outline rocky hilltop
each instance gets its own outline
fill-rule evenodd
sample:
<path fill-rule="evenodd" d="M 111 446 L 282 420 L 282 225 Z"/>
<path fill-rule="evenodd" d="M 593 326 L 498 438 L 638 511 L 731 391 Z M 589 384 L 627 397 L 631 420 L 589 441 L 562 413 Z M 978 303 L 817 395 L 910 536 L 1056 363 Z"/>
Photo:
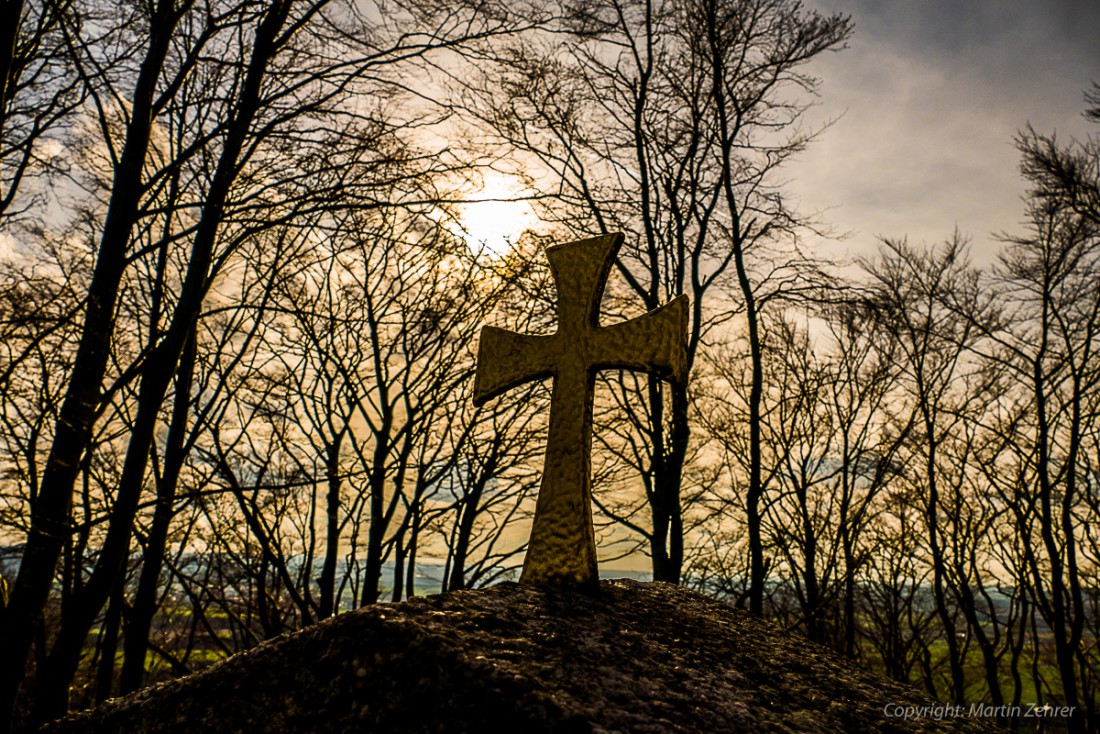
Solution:
<path fill-rule="evenodd" d="M 196 674 L 116 700 L 48 726 L 47 732 L 166 732 L 339 732 L 485 734 L 492 732 L 548 733 L 793 732 L 995 732 L 992 723 L 981 719 L 886 716 L 908 706 L 935 706 L 920 692 L 876 676 L 819 647 L 721 603 L 671 584 L 604 581 L 598 595 L 504 584 L 485 589 L 450 593 L 364 608 L 271 641 Z"/>

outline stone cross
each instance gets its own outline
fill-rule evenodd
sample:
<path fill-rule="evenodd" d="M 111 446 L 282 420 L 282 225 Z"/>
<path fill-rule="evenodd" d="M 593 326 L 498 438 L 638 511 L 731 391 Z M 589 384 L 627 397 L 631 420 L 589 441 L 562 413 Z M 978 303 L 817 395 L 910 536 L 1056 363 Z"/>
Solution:
<path fill-rule="evenodd" d="M 619 233 L 546 248 L 546 253 L 557 290 L 558 330 L 549 336 L 523 335 L 486 325 L 481 333 L 473 400 L 476 406 L 521 384 L 540 378 L 553 377 L 549 432 L 544 467 L 531 536 L 521 578 L 522 583 L 593 588 L 599 586 L 592 516 L 590 454 L 595 374 L 601 369 L 615 368 L 650 372 L 683 384 L 686 371 L 687 296 L 682 295 L 667 304 L 640 317 L 604 327 L 598 325 L 599 307 L 610 268 L 624 235 Z"/>

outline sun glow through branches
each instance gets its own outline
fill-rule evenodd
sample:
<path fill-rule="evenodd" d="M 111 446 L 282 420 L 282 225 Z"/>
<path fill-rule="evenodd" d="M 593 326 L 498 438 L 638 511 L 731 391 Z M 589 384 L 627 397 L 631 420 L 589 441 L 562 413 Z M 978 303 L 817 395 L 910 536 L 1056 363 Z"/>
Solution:
<path fill-rule="evenodd" d="M 484 179 L 482 189 L 471 195 L 470 202 L 459 206 L 459 234 L 473 251 L 487 251 L 491 254 L 500 255 L 507 253 L 523 232 L 536 224 L 537 219 L 529 202 L 516 200 L 520 195 L 517 188 L 509 178 L 499 174 L 487 174 Z"/>

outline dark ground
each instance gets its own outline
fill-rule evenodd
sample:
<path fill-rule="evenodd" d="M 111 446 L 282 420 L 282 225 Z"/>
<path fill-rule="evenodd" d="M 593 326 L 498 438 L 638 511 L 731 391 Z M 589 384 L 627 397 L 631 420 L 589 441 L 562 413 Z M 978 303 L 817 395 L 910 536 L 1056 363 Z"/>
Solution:
<path fill-rule="evenodd" d="M 50 726 L 48 732 L 187 732 L 339 732 L 492 734 L 496 732 L 540 733 L 793 732 L 996 732 L 992 722 L 970 718 L 905 720 L 883 714 L 886 704 L 934 706 L 921 692 L 878 677 L 805 640 L 696 593 L 666 583 L 604 582 L 598 596 L 511 584 L 377 605 L 345 614 L 238 655 L 197 674 L 118 699 Z"/>

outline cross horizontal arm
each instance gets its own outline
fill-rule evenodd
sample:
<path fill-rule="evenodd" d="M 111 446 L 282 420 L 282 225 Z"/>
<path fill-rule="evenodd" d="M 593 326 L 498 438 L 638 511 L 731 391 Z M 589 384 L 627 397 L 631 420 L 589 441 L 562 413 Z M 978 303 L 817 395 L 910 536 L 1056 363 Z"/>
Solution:
<path fill-rule="evenodd" d="M 486 325 L 481 332 L 473 396 L 473 403 L 478 406 L 512 388 L 529 381 L 553 375 L 555 367 L 555 336 L 539 336 L 525 335 Z"/>
<path fill-rule="evenodd" d="M 687 295 L 682 295 L 667 304 L 640 317 L 600 328 L 592 334 L 589 349 L 589 363 L 593 369 L 615 368 L 651 372 L 683 385 L 687 372 L 686 351 L 686 335 L 689 303 Z"/>

